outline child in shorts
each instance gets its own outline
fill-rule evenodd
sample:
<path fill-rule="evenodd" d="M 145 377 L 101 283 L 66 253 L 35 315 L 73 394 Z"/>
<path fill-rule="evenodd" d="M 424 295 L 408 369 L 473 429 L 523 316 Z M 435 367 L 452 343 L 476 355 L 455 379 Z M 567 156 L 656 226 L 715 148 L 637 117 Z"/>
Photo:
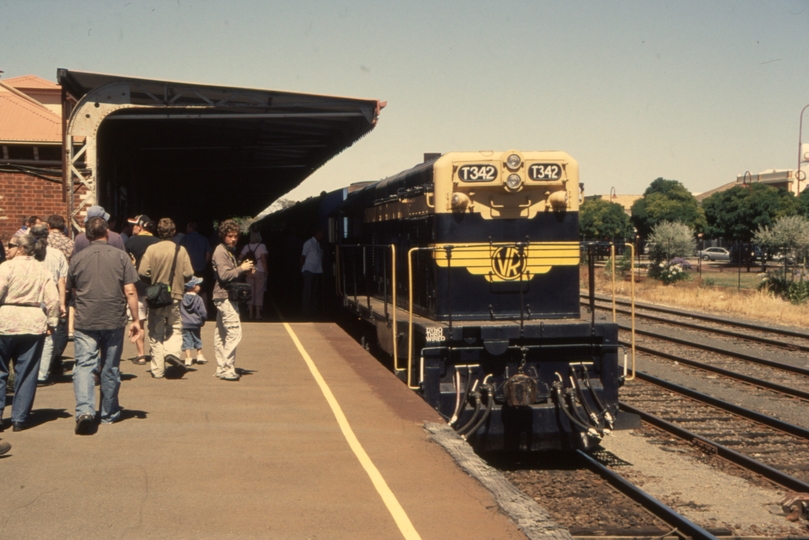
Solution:
<path fill-rule="evenodd" d="M 185 354 L 185 366 L 191 366 L 194 361 L 199 364 L 203 364 L 207 362 L 202 353 L 201 328 L 206 320 L 207 312 L 202 298 L 198 295 L 203 278 L 199 277 L 194 277 L 185 284 L 185 293 L 180 308 L 182 328 L 182 349 Z M 195 361 L 191 356 L 193 350 L 197 352 Z"/>

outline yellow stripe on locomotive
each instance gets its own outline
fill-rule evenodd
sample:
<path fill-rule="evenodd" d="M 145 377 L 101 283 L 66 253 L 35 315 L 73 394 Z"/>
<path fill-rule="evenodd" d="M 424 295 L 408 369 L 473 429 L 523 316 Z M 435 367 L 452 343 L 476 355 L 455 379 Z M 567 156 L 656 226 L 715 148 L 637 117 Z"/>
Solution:
<path fill-rule="evenodd" d="M 580 259 L 579 243 L 575 242 L 544 242 L 521 246 L 516 245 L 469 244 L 461 246 L 451 246 L 449 259 L 446 243 L 429 246 L 435 249 L 432 256 L 439 267 L 465 268 L 470 274 L 483 276 L 490 282 L 530 281 L 535 275 L 547 273 L 553 266 L 578 266 Z"/>

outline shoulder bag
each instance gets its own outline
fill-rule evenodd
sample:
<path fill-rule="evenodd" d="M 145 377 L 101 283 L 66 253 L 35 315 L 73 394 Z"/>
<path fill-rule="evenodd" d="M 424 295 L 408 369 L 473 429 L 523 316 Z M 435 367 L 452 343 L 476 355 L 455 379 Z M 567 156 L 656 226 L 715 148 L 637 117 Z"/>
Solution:
<path fill-rule="evenodd" d="M 228 299 L 237 302 L 244 303 L 251 299 L 252 295 L 252 289 L 251 284 L 244 282 L 238 281 L 238 278 L 227 282 L 220 280 L 220 285 L 228 294 Z M 228 254 L 235 266 L 236 262 L 235 258 L 228 250 Z"/>
<path fill-rule="evenodd" d="M 169 280 L 169 284 L 159 282 L 148 286 L 146 289 L 146 302 L 150 308 L 158 308 L 168 306 L 173 303 L 171 292 L 171 283 L 173 283 L 178 255 L 180 247 L 178 243 L 176 248 L 172 264 Z"/>

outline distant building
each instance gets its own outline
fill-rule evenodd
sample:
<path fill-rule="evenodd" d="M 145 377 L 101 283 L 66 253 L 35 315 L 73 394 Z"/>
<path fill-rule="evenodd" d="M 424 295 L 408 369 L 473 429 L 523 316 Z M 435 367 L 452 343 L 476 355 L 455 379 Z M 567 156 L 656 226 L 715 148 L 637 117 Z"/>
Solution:
<path fill-rule="evenodd" d="M 623 207 L 626 214 L 631 216 L 631 208 L 635 201 L 644 197 L 641 195 L 593 195 L 591 196 L 586 196 L 584 200 L 603 200 L 619 204 Z"/>
<path fill-rule="evenodd" d="M 807 186 L 806 180 L 802 180 L 801 182 L 797 182 L 795 176 L 796 171 L 788 169 L 771 169 L 754 174 L 745 173 L 741 175 L 737 175 L 735 185 L 742 185 L 749 183 L 763 183 L 777 188 L 781 187 L 796 195 L 803 191 Z"/>

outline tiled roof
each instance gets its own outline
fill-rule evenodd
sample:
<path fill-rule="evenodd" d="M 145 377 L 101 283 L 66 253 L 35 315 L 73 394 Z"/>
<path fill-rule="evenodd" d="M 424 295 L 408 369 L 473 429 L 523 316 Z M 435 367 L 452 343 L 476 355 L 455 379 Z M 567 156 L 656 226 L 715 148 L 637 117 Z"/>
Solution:
<path fill-rule="evenodd" d="M 9 86 L 20 89 L 52 89 L 57 90 L 62 88 L 57 84 L 34 75 L 25 75 L 3 80 L 2 82 Z"/>
<path fill-rule="evenodd" d="M 60 143 L 62 138 L 61 118 L 34 100 L 4 82 L 0 82 L 0 142 L 31 142 Z"/>

